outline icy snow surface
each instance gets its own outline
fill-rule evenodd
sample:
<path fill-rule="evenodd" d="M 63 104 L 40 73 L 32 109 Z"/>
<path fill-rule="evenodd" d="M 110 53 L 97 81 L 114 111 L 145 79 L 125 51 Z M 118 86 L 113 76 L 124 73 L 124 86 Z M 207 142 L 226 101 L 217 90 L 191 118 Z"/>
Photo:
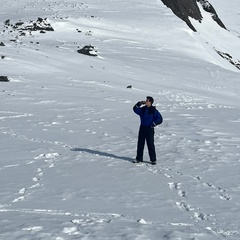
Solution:
<path fill-rule="evenodd" d="M 227 9 L 228 1 L 210 1 L 230 31 L 223 30 L 205 13 L 203 23 L 193 22 L 198 31 L 194 33 L 159 0 L 134 0 L 130 1 L 116 0 L 57 0 L 1 0 L 0 28 L 1 40 L 6 46 L 0 46 L 1 63 L 0 75 L 9 77 L 10 83 L 0 83 L 0 225 L 0 240 L 28 240 L 39 239 L 62 240 L 80 239 L 193 240 L 240 239 L 240 130 L 240 71 L 218 55 L 212 47 L 222 48 L 236 54 L 239 59 L 240 40 L 236 30 L 240 23 L 238 1 L 230 0 L 238 7 Z M 139 119 L 131 109 L 138 100 L 144 100 L 147 95 L 153 96 L 157 107 L 164 117 L 164 123 L 155 129 L 155 142 L 158 159 L 157 166 L 152 166 L 146 163 L 134 165 L 131 161 L 135 158 Z M 38 17 L 46 18 L 55 31 L 43 33 L 36 31 L 22 35 L 15 29 L 5 26 L 4 22 L 9 19 L 11 23 L 36 21 Z M 86 45 L 93 45 L 99 57 L 93 57 L 80 54 L 76 51 Z M 144 159 L 148 161 L 148 154 L 145 148 Z"/>

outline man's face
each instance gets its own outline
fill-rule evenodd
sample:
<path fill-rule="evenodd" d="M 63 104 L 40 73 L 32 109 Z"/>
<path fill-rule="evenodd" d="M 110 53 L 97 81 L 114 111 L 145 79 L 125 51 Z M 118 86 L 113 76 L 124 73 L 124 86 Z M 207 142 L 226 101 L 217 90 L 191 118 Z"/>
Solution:
<path fill-rule="evenodd" d="M 147 99 L 146 100 L 146 106 L 149 107 L 152 105 L 150 101 Z"/>

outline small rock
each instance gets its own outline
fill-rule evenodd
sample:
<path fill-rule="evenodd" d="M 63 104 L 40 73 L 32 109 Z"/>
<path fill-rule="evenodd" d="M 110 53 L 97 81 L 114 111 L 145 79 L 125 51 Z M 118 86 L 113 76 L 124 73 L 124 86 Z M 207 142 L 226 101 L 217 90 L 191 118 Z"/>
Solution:
<path fill-rule="evenodd" d="M 141 220 L 136 221 L 142 224 L 147 224 L 147 222 L 143 219 L 139 219 Z"/>
<path fill-rule="evenodd" d="M 7 76 L 0 76 L 0 82 L 9 82 L 9 80 Z"/>
<path fill-rule="evenodd" d="M 79 53 L 91 56 L 98 56 L 98 55 L 94 49 L 94 47 L 90 45 L 86 46 L 85 46 L 81 49 L 76 51 Z"/>

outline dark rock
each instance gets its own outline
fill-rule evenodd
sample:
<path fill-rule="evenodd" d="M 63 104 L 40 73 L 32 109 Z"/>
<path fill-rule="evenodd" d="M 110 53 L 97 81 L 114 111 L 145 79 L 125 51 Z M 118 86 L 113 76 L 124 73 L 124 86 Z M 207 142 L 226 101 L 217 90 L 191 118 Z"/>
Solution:
<path fill-rule="evenodd" d="M 5 21 L 4 24 L 4 25 L 9 26 L 10 26 L 10 19 L 9 19 Z"/>
<path fill-rule="evenodd" d="M 197 5 L 196 0 L 162 0 L 163 3 L 172 10 L 174 14 L 187 23 L 187 24 L 193 31 L 197 31 L 191 23 L 188 17 L 191 17 L 195 19 L 196 20 L 200 21 L 202 20 L 202 16 L 200 10 Z"/>
<path fill-rule="evenodd" d="M 185 21 L 188 26 L 194 31 L 197 31 L 194 27 L 189 19 L 189 17 L 190 17 L 200 22 L 203 18 L 200 10 L 197 4 L 198 1 L 202 6 L 204 10 L 210 13 L 211 13 L 213 20 L 217 22 L 221 27 L 227 29 L 219 18 L 215 10 L 211 4 L 206 0 L 162 0 L 163 3 L 172 10 L 174 14 L 184 21 Z"/>
<path fill-rule="evenodd" d="M 201 3 L 202 6 L 205 11 L 211 13 L 213 20 L 217 22 L 219 26 L 225 29 L 227 28 L 225 26 L 218 16 L 215 10 L 211 4 L 206 0 L 196 0 L 200 3 Z"/>
<path fill-rule="evenodd" d="M 38 18 L 36 21 L 31 21 L 27 23 L 21 22 L 23 21 L 18 22 L 13 25 L 14 24 L 11 24 L 9 19 L 4 22 L 6 23 L 4 23 L 6 27 L 11 27 L 15 30 L 17 30 L 22 33 L 24 31 L 30 31 L 28 32 L 35 31 L 54 31 L 54 30 L 50 24 L 49 22 L 48 24 L 47 18 L 44 19 L 39 17 Z"/>
<path fill-rule="evenodd" d="M 0 46 L 4 46 L 6 45 L 2 42 L 1 41 Z"/>
<path fill-rule="evenodd" d="M 0 76 L 0 82 L 9 82 L 9 80 L 7 76 Z"/>
<path fill-rule="evenodd" d="M 43 19 L 39 17 L 36 22 L 34 22 L 31 24 L 27 26 L 26 27 L 27 30 L 36 31 L 54 31 L 54 30 L 50 24 L 48 23 L 46 18 L 44 19 Z"/>
<path fill-rule="evenodd" d="M 237 60 L 235 61 L 232 56 L 228 53 L 225 53 L 215 49 L 215 50 L 220 56 L 228 61 L 233 65 L 240 70 L 240 60 Z"/>
<path fill-rule="evenodd" d="M 18 27 L 24 24 L 24 22 L 19 22 L 14 25 L 17 27 Z"/>
<path fill-rule="evenodd" d="M 94 56 L 98 56 L 95 50 L 94 51 L 94 47 L 90 45 L 86 46 L 85 46 L 81 49 L 77 50 L 77 52 L 85 55 Z"/>

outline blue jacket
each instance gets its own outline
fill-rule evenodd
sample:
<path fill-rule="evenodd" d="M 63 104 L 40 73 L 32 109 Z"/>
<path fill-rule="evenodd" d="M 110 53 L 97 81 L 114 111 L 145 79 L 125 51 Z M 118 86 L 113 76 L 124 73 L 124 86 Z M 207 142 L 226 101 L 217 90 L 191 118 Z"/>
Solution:
<path fill-rule="evenodd" d="M 138 103 L 134 105 L 133 110 L 136 114 L 140 116 L 141 124 L 141 125 L 145 126 L 154 127 L 162 123 L 163 121 L 162 115 L 160 113 L 156 108 L 155 106 L 147 107 L 148 106 L 141 107 L 141 102 L 138 102 Z"/>

